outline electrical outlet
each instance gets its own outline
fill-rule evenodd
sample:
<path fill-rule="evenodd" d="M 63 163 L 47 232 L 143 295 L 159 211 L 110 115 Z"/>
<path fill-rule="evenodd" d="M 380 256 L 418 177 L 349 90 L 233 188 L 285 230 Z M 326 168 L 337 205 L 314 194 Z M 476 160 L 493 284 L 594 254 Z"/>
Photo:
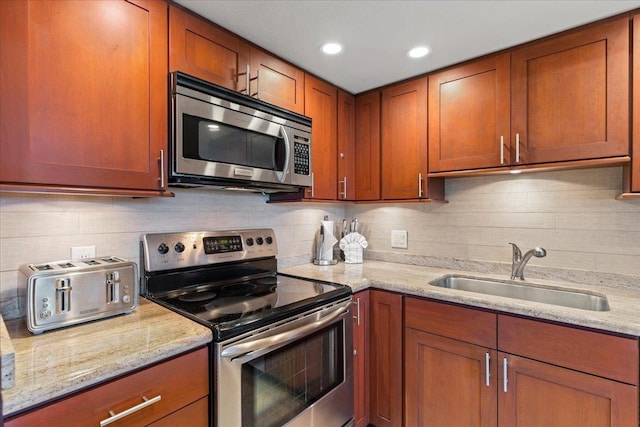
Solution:
<path fill-rule="evenodd" d="M 91 259 L 96 257 L 96 246 L 81 246 L 77 247 L 71 247 L 71 260 L 78 260 Z"/>
<path fill-rule="evenodd" d="M 391 230 L 391 248 L 399 248 L 408 249 L 408 234 L 407 230 Z"/>

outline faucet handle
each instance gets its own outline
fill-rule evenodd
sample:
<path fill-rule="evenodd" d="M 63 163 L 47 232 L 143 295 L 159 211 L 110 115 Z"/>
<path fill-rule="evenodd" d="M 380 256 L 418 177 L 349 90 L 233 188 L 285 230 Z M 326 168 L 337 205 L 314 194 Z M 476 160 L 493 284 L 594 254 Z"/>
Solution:
<path fill-rule="evenodd" d="M 512 246 L 513 259 L 517 262 L 521 259 L 522 255 L 520 248 L 514 243 L 510 242 L 509 241 L 510 246 L 511 244 Z"/>

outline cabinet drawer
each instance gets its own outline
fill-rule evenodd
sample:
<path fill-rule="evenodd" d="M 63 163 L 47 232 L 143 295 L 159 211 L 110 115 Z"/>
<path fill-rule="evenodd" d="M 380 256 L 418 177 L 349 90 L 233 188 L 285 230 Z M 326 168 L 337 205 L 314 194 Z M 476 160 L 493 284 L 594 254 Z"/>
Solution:
<path fill-rule="evenodd" d="M 59 420 L 54 424 L 67 425 L 99 425 L 101 421 L 110 418 L 109 411 L 118 414 L 144 402 L 143 397 L 152 400 L 160 395 L 158 401 L 132 413 L 111 425 L 147 425 L 168 415 L 204 397 L 209 394 L 208 364 L 209 358 L 207 349 L 203 348 L 143 370 L 117 380 L 101 385 L 25 414 L 5 421 L 5 427 L 46 425 L 51 424 L 51 420 Z"/>
<path fill-rule="evenodd" d="M 481 310 L 414 298 L 406 298 L 405 305 L 405 326 L 430 333 L 455 339 L 490 348 L 496 348 L 496 314 L 487 312 Z"/>
<path fill-rule="evenodd" d="M 503 315 L 498 315 L 498 347 L 502 351 L 600 376 L 635 385 L 638 384 L 638 339 L 621 337 L 533 320 Z"/>

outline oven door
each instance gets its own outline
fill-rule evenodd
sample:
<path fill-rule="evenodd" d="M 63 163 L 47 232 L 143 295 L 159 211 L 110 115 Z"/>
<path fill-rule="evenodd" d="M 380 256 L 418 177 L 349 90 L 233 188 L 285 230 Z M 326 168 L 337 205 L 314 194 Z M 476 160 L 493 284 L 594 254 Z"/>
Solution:
<path fill-rule="evenodd" d="M 291 148 L 289 134 L 290 130 L 285 126 L 233 108 L 230 103 L 209 96 L 211 102 L 178 93 L 175 93 L 175 123 L 174 136 L 175 164 L 171 174 L 208 178 L 289 184 L 290 179 Z M 194 92 L 194 96 L 207 97 L 187 89 L 182 90 L 189 92 Z"/>
<path fill-rule="evenodd" d="M 351 300 L 347 299 L 320 309 L 313 310 L 288 321 L 280 323 L 254 334 L 215 344 L 215 419 L 217 427 L 242 426 L 334 426 L 353 425 L 353 365 Z"/>

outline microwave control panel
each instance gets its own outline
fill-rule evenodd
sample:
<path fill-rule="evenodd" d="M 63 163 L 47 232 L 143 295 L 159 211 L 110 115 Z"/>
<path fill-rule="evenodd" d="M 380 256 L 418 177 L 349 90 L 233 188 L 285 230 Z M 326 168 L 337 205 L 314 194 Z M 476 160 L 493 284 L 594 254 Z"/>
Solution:
<path fill-rule="evenodd" d="M 307 143 L 302 143 L 295 141 L 294 144 L 294 174 L 304 175 L 308 176 L 310 173 L 310 145 Z"/>

